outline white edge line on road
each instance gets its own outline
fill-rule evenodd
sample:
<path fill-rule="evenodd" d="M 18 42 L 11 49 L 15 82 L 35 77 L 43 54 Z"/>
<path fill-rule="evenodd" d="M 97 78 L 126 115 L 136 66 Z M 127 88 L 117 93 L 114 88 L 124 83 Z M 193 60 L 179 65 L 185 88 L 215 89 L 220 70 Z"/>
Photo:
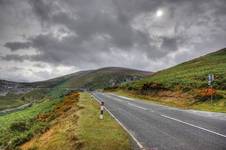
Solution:
<path fill-rule="evenodd" d="M 215 134 L 222 137 L 226 138 L 226 135 L 221 134 L 207 129 L 202 127 L 200 127 L 196 125 L 191 124 L 178 119 L 170 117 L 165 115 L 160 115 L 163 117 L 176 121 L 190 126 L 203 130 L 213 134 Z"/>
<path fill-rule="evenodd" d="M 134 107 L 139 108 L 144 110 L 148 110 L 148 109 L 137 105 L 132 103 L 127 103 L 130 105 Z"/>
<path fill-rule="evenodd" d="M 145 150 L 145 149 L 142 144 L 138 141 L 134 135 L 121 123 L 109 110 L 104 106 L 105 110 L 113 117 L 124 130 L 129 134 L 136 143 L 141 150 Z M 99 102 L 97 103 L 101 103 L 99 99 L 97 98 L 98 97 L 92 94 L 94 98 Z"/>

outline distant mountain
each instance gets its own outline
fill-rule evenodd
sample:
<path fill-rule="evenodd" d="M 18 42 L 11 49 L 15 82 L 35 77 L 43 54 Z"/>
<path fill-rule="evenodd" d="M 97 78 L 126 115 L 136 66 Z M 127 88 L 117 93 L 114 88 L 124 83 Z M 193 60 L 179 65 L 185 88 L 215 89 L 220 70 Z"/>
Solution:
<path fill-rule="evenodd" d="M 141 79 L 146 76 L 151 74 L 153 73 L 149 72 L 137 70 L 125 68 L 115 67 L 109 67 L 107 68 L 103 68 L 95 70 L 92 70 L 82 71 L 67 75 L 48 80 L 39 82 L 27 83 L 20 83 L 2 80 L 0 80 L 0 91 L 14 90 L 20 88 L 20 89 L 39 88 L 52 88 L 57 86 L 66 87 L 64 88 L 93 89 L 97 89 L 115 86 L 121 85 L 119 84 L 123 83 Z"/>
<path fill-rule="evenodd" d="M 21 83 L 13 82 L 4 80 L 0 80 L 0 96 L 4 96 L 6 94 L 10 91 L 15 91 L 15 89 L 22 88 L 23 86 L 23 84 Z"/>
<path fill-rule="evenodd" d="M 73 88 L 95 89 L 99 89 L 109 87 L 117 86 L 123 83 L 141 79 L 146 76 L 151 74 L 153 73 L 149 72 L 137 70 L 125 68 L 113 67 L 109 67 L 107 68 L 103 68 L 95 70 L 80 72 L 74 75 L 71 75 L 63 84 L 63 86 Z"/>

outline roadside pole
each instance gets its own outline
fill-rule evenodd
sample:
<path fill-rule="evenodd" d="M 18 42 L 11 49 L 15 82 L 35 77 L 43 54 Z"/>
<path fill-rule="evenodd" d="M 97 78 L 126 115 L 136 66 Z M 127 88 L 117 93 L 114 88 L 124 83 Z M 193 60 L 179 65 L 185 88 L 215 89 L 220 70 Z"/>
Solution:
<path fill-rule="evenodd" d="M 102 120 L 103 119 L 104 107 L 104 102 L 101 102 L 100 113 L 100 119 Z"/>

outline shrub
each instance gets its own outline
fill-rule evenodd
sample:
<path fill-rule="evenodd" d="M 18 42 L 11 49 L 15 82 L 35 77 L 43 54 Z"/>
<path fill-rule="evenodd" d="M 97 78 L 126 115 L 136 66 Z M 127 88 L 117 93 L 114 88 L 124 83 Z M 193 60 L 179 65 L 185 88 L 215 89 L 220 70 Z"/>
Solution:
<path fill-rule="evenodd" d="M 214 101 L 218 100 L 223 98 L 223 96 L 216 92 L 216 90 L 209 88 L 207 89 L 203 89 L 197 93 L 197 96 L 196 94 L 195 99 L 199 100 L 200 101 L 205 101 L 210 100 L 211 94 L 213 97 Z"/>
<path fill-rule="evenodd" d="M 29 128 L 26 122 L 25 121 L 21 121 L 19 122 L 15 122 L 10 125 L 10 130 L 12 131 L 23 132 L 29 129 Z"/>

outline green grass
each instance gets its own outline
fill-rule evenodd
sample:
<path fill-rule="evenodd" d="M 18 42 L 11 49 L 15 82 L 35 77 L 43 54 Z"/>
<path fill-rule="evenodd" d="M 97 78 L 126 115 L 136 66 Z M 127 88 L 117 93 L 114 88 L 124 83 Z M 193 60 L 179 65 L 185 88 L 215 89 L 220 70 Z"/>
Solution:
<path fill-rule="evenodd" d="M 183 107 L 212 111 L 222 112 L 226 112 L 226 49 L 223 49 L 216 52 L 212 53 L 206 55 L 192 60 L 158 72 L 141 80 L 130 83 L 124 84 L 119 88 L 125 91 L 123 92 L 132 93 L 134 97 L 135 95 L 146 98 L 145 99 L 153 100 L 167 105 L 180 107 L 182 103 Z M 217 90 L 214 100 L 212 105 L 210 101 L 209 95 L 204 95 L 203 91 L 208 88 L 208 74 L 214 74 L 215 79 L 213 83 L 213 88 Z M 169 91 L 168 95 L 167 96 L 166 91 Z M 191 102 L 184 103 L 188 100 Z"/>
<path fill-rule="evenodd" d="M 94 89 L 98 89 L 105 88 L 111 86 L 112 86 L 113 81 L 115 85 L 118 85 L 126 81 L 126 79 L 131 79 L 135 77 L 140 78 L 144 77 L 144 76 L 149 73 L 136 70 L 129 69 L 125 68 L 109 67 L 110 68 L 104 68 L 96 70 L 85 71 L 83 72 L 79 72 L 70 77 L 67 81 L 65 81 L 63 85 L 66 87 L 79 88 Z"/>
<path fill-rule="evenodd" d="M 33 135 L 33 134 L 37 133 L 46 128 L 47 125 L 45 123 L 36 121 L 34 118 L 40 113 L 42 113 L 50 111 L 56 103 L 60 102 L 59 101 L 49 100 L 43 100 L 43 101 L 33 105 L 33 106 L 24 110 L 8 114 L 9 115 L 0 116 L 0 125 L 1 123 L 0 130 L 0 146 L 4 147 L 8 144 L 11 149 L 18 147 L 17 146 L 30 139 Z M 18 123 L 23 125 L 27 127 L 22 130 L 13 130 L 12 127 Z"/>
<path fill-rule="evenodd" d="M 3 110 L 4 109 L 16 107 L 24 104 L 30 102 L 38 101 L 44 98 L 48 92 L 48 90 L 44 89 L 36 89 L 38 90 L 33 90 L 27 93 L 21 94 L 16 94 L 11 92 L 4 96 L 0 96 L 0 110 Z"/>
<path fill-rule="evenodd" d="M 65 149 L 68 150 L 75 150 L 73 149 L 80 150 L 128 150 L 132 149 L 132 145 L 131 145 L 129 136 L 117 123 L 109 114 L 105 113 L 104 119 L 102 120 L 99 119 L 99 104 L 93 99 L 91 97 L 88 93 L 80 93 L 80 98 L 72 107 L 69 111 L 65 113 L 62 118 L 58 119 L 56 123 L 51 126 L 49 130 L 43 134 L 34 138 L 30 141 L 26 143 L 22 146 L 20 148 L 24 150 L 30 149 L 45 150 L 52 150 L 53 146 L 57 150 Z M 48 139 L 48 143 L 46 142 Z"/>
<path fill-rule="evenodd" d="M 5 109 L 19 106 L 24 104 L 28 102 L 28 100 L 27 102 L 24 98 L 23 100 L 22 97 L 23 94 L 18 94 L 8 93 L 8 94 L 4 96 L 0 96 L 0 110 L 1 110 Z"/>
<path fill-rule="evenodd" d="M 206 111 L 217 112 L 221 112 L 226 113 L 226 98 L 221 99 L 216 101 L 213 101 L 211 104 L 211 101 L 208 101 L 192 103 L 189 99 L 184 99 L 176 100 L 172 98 L 162 97 L 154 96 L 156 97 L 151 97 L 147 95 L 145 95 L 139 94 L 133 91 L 119 90 L 112 92 L 113 93 L 119 95 L 128 97 L 133 98 L 139 100 L 143 100 L 148 102 L 155 103 L 163 105 L 167 105 L 172 107 L 176 107 L 184 109 L 190 109 Z M 222 92 L 225 94 L 225 91 L 219 91 Z"/>
<path fill-rule="evenodd" d="M 218 89 L 226 89 L 226 56 L 226 49 L 224 49 L 217 52 L 209 54 L 193 60 L 183 63 L 171 68 L 161 71 L 158 72 L 151 76 L 147 77 L 143 80 L 134 82 L 130 84 L 124 85 L 124 87 L 125 87 L 138 90 L 138 89 L 142 89 L 142 86 L 146 83 L 158 83 L 165 88 L 171 89 L 172 90 L 177 89 L 186 90 L 190 90 L 194 88 L 204 88 L 208 86 L 207 83 L 207 76 L 211 73 L 215 75 L 215 78 L 214 87 Z"/>
<path fill-rule="evenodd" d="M 51 125 L 48 130 L 44 133 L 40 135 L 36 136 L 29 141 L 20 146 L 21 150 L 27 150 L 31 149 L 42 150 L 52 150 L 54 146 L 54 150 L 60 150 L 64 149 L 67 150 L 71 150 L 78 149 L 80 145 L 76 133 L 77 124 L 78 116 L 75 114 L 78 112 L 79 108 L 77 104 L 79 99 L 78 92 L 76 95 L 75 92 L 73 97 L 71 94 L 70 98 L 68 97 L 64 97 L 64 100 L 55 107 L 54 111 L 48 114 L 48 116 L 55 115 L 58 117 L 51 121 Z"/>
<path fill-rule="evenodd" d="M 46 112 L 50 112 L 54 107 L 57 104 L 61 101 L 63 96 L 61 95 L 65 94 L 65 89 L 61 89 L 57 91 L 55 89 L 51 90 L 50 94 L 48 94 L 49 90 L 43 89 L 39 90 L 35 90 L 25 94 L 18 96 L 17 97 L 21 99 L 34 102 L 32 106 L 26 109 L 0 116 L 0 148 L 17 149 L 19 145 L 27 141 L 32 138 L 35 134 L 38 134 L 45 131 L 48 128 L 49 122 L 45 122 L 39 121 L 36 118 L 37 115 L 41 113 L 42 114 Z M 14 94 L 12 98 L 13 100 Z"/>
<path fill-rule="evenodd" d="M 0 110 L 2 110 L 15 107 L 25 104 L 26 102 L 21 100 L 17 98 L 13 99 L 11 99 L 4 97 L 0 97 Z"/>
<path fill-rule="evenodd" d="M 130 139 L 128 135 L 120 126 L 109 114 L 105 112 L 104 115 L 104 119 L 102 120 L 99 119 L 99 104 L 93 99 L 92 99 L 88 93 L 81 93 L 81 96 L 79 104 L 80 106 L 85 107 L 80 111 L 79 115 L 78 130 L 79 139 L 83 142 L 83 146 L 82 150 L 130 150 L 131 148 L 131 144 Z"/>

